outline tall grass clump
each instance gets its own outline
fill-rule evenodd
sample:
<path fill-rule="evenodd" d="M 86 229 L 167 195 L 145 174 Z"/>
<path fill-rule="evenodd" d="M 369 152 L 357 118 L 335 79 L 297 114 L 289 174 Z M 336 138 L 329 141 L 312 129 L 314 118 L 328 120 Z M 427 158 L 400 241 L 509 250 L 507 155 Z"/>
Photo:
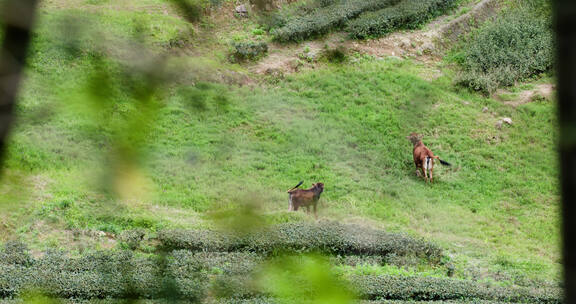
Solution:
<path fill-rule="evenodd" d="M 416 28 L 431 19 L 444 13 L 449 9 L 455 6 L 456 0 L 404 0 L 394 6 L 385 8 L 377 11 L 364 13 L 354 20 L 349 23 L 347 29 L 351 38 L 362 39 L 381 36 L 400 28 L 412 29 Z"/>
<path fill-rule="evenodd" d="M 461 65 L 462 70 L 458 78 L 457 83 L 470 89 L 487 93 L 492 93 L 499 87 L 512 85 L 517 81 L 548 71 L 552 68 L 554 49 L 553 37 L 549 15 L 537 14 L 525 7 L 510 10 L 495 20 L 486 24 L 477 30 L 463 46 L 461 52 L 457 54 L 456 61 Z"/>
<path fill-rule="evenodd" d="M 398 0 L 349 0 L 318 8 L 308 14 L 301 16 L 296 16 L 289 20 L 282 26 L 271 31 L 275 40 L 281 42 L 299 41 L 307 39 L 327 33 L 332 30 L 343 27 L 348 21 L 367 11 L 377 10 L 398 3 Z"/>

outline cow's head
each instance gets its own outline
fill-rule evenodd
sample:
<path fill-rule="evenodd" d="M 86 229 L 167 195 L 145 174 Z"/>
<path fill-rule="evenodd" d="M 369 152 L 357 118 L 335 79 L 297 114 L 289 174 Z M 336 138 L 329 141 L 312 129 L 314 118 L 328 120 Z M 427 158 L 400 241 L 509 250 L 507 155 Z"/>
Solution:
<path fill-rule="evenodd" d="M 316 193 L 318 193 L 318 194 L 323 192 L 324 188 L 324 184 L 320 182 L 313 184 L 313 188 L 314 188 Z"/>
<path fill-rule="evenodd" d="M 408 136 L 406 138 L 411 141 L 413 145 L 415 145 L 419 143 L 422 140 L 423 136 L 419 134 L 413 132 Z"/>

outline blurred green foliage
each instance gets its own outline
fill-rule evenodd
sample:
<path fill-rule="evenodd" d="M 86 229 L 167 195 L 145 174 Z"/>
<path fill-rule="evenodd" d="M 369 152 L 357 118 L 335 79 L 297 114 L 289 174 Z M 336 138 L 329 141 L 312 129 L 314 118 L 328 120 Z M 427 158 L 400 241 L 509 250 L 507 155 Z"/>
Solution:
<path fill-rule="evenodd" d="M 313 255 L 287 255 L 277 257 L 268 262 L 264 267 L 258 284 L 265 290 L 277 297 L 279 303 L 296 303 L 304 299 L 309 303 L 318 304 L 344 304 L 353 303 L 353 293 L 348 287 L 347 282 L 337 277 L 332 270 L 328 260 L 321 256 Z"/>

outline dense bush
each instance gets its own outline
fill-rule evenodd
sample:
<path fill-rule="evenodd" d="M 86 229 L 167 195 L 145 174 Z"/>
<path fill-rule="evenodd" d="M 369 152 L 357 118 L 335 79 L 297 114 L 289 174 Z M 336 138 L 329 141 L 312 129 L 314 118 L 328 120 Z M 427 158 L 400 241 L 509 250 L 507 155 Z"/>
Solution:
<path fill-rule="evenodd" d="M 275 40 L 282 42 L 295 41 L 299 41 L 323 34 L 335 29 L 343 27 L 348 21 L 356 17 L 363 12 L 376 10 L 396 4 L 399 0 L 348 0 L 321 7 L 316 9 L 310 13 L 302 16 L 296 16 L 287 21 L 282 27 L 271 30 Z"/>
<path fill-rule="evenodd" d="M 356 19 L 350 22 L 346 28 L 352 38 L 360 39 L 381 36 L 399 28 L 406 28 L 410 29 L 418 27 L 430 19 L 443 13 L 448 9 L 454 7 L 456 0 L 404 0 L 396 5 L 372 12 L 368 12 L 361 15 Z"/>
<path fill-rule="evenodd" d="M 265 55 L 268 51 L 268 45 L 264 42 L 254 42 L 249 41 L 245 42 L 233 42 L 231 46 L 230 57 L 231 62 L 240 62 L 250 60 L 255 60 Z"/>
<path fill-rule="evenodd" d="M 248 236 L 237 236 L 205 230 L 176 230 L 160 231 L 157 238 L 165 249 L 186 249 L 196 251 L 247 251 L 268 254 L 272 254 L 289 251 L 294 252 L 305 252 L 318 251 L 333 254 L 380 255 L 384 256 L 390 253 L 394 253 L 398 255 L 413 255 L 426 258 L 432 261 L 439 261 L 442 252 L 440 248 L 431 243 L 401 234 L 392 233 L 351 225 L 344 225 L 334 222 L 324 222 L 317 224 L 298 222 L 281 224 Z"/>
<path fill-rule="evenodd" d="M 519 9 L 509 12 L 492 22 L 488 23 L 480 28 L 463 47 L 462 51 L 455 57 L 460 64 L 463 70 L 457 81 L 458 84 L 487 93 L 493 93 L 498 87 L 511 85 L 518 81 L 539 73 L 552 69 L 554 52 L 553 39 L 549 17 L 535 16 L 531 11 Z"/>
<path fill-rule="evenodd" d="M 351 278 L 351 283 L 356 287 L 357 291 L 362 298 L 372 300 L 386 299 L 399 300 L 433 301 L 446 300 L 457 300 L 466 299 L 529 303 L 562 303 L 562 293 L 560 289 L 534 289 L 522 287 L 489 287 L 477 282 L 429 277 L 375 276 L 355 276 Z"/>

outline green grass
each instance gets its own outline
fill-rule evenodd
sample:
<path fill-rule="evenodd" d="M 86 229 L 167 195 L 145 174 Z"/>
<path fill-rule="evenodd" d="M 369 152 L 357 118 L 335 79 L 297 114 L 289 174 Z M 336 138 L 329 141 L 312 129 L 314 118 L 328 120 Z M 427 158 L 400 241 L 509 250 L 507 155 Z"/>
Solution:
<path fill-rule="evenodd" d="M 109 72 L 109 84 L 114 96 L 102 112 L 92 110 L 87 88 L 96 69 L 91 37 L 85 37 L 76 53 L 65 47 L 53 32 L 60 11 L 45 10 L 37 36 L 18 108 L 19 122 L 12 135 L 6 166 L 15 185 L 31 195 L 24 198 L 13 195 L 0 198 L 6 204 L 17 204 L 23 210 L 6 215 L 3 236 L 15 232 L 37 248 L 77 246 L 53 232 L 88 229 L 115 232 L 134 228 L 157 229 L 177 227 L 212 227 L 213 210 L 232 210 L 247 202 L 257 204 L 269 223 L 312 220 L 308 215 L 288 213 L 286 190 L 304 179 L 306 187 L 319 180 L 327 185 L 320 202 L 320 217 L 365 224 L 420 236 L 440 244 L 452 257 L 456 277 L 493 278 L 500 276 L 517 283 L 533 280 L 558 280 L 560 267 L 556 138 L 556 108 L 552 102 L 534 102 L 515 108 L 453 86 L 450 75 L 429 82 L 418 76 L 430 68 L 414 62 L 394 59 L 378 60 L 367 58 L 343 65 L 328 65 L 318 70 L 292 75 L 274 85 L 239 87 L 205 82 L 185 70 L 176 83 L 154 94 L 156 109 L 143 124 L 139 139 L 127 138 L 140 150 L 134 167 L 121 167 L 119 179 L 114 179 L 109 168 L 113 154 L 108 151 L 123 130 L 141 111 L 120 71 L 123 66 L 108 58 L 99 67 Z M 182 21 L 171 17 L 123 12 L 94 13 L 114 37 L 136 37 L 134 18 L 145 24 L 145 43 L 158 51 L 187 27 Z M 454 167 L 437 167 L 435 185 L 427 185 L 414 174 L 410 143 L 405 137 L 411 132 L 422 132 L 425 144 Z M 239 69 L 216 58 L 202 64 L 209 73 L 222 68 Z M 170 59 L 172 66 L 199 66 L 196 58 L 185 55 Z M 493 126 L 500 117 L 511 117 L 515 124 L 498 129 Z M 114 195 L 114 186 L 127 191 L 123 200 Z M 112 45 L 111 57 L 123 50 Z M 160 19 L 158 29 L 151 25 Z"/>

